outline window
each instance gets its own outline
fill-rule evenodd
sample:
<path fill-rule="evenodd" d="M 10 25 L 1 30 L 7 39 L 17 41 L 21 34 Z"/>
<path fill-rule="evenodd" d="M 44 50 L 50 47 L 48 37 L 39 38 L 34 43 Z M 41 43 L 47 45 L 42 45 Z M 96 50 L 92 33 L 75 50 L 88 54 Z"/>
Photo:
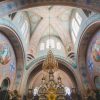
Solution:
<path fill-rule="evenodd" d="M 71 34 L 73 42 L 74 44 L 76 40 L 76 38 L 74 32 L 72 30 Z"/>
<path fill-rule="evenodd" d="M 28 27 L 28 23 L 25 19 L 25 21 L 21 29 L 22 35 L 24 35 L 25 38 L 27 33 Z"/>
<path fill-rule="evenodd" d="M 73 33 L 74 31 L 76 38 L 79 31 L 79 26 L 75 18 L 74 17 L 72 21 L 72 25 Z"/>
<path fill-rule="evenodd" d="M 88 10 L 84 9 L 83 10 L 84 12 L 87 17 L 89 17 L 90 16 L 92 12 Z"/>
<path fill-rule="evenodd" d="M 61 44 L 62 43 L 58 42 L 57 42 L 56 46 L 57 44 L 57 49 L 60 50 L 61 48 Z"/>
<path fill-rule="evenodd" d="M 53 39 L 49 39 L 48 41 L 47 39 L 46 46 L 47 50 L 49 47 L 54 48 L 55 48 L 54 40 Z"/>
<path fill-rule="evenodd" d="M 43 38 L 43 41 L 41 38 L 41 41 L 40 41 L 38 50 L 41 52 L 42 51 L 46 51 L 44 50 L 48 51 L 48 49 L 55 50 L 53 51 L 58 50 L 58 53 L 61 49 L 62 51 L 63 46 L 62 42 L 58 39 L 60 38 L 54 37 L 50 37 L 52 38 L 45 37 L 47 38 Z"/>
<path fill-rule="evenodd" d="M 95 78 L 95 85 L 97 89 L 100 89 L 100 77 L 98 76 L 96 77 Z"/>
<path fill-rule="evenodd" d="M 80 26 L 82 22 L 82 18 L 79 14 L 79 13 L 76 12 L 75 16 L 72 20 L 72 27 L 71 34 L 73 42 L 74 43 L 75 43 L 79 30 Z"/>
<path fill-rule="evenodd" d="M 42 43 L 40 45 L 40 50 L 44 50 L 45 49 L 45 45 L 46 44 Z"/>
<path fill-rule="evenodd" d="M 75 16 L 76 17 L 72 19 L 72 31 L 71 29 L 72 32 L 71 33 L 73 42 L 75 43 L 77 35 L 78 35 L 79 29 L 82 22 L 82 18 L 79 14 L 79 13 L 76 12 Z"/>
<path fill-rule="evenodd" d="M 80 25 L 82 21 L 82 17 L 78 14 L 80 13 L 76 13 L 76 19 L 79 25 Z"/>
<path fill-rule="evenodd" d="M 15 16 L 17 13 L 17 12 L 7 15 L 9 16 L 9 19 L 10 17 L 12 21 L 13 20 Z"/>

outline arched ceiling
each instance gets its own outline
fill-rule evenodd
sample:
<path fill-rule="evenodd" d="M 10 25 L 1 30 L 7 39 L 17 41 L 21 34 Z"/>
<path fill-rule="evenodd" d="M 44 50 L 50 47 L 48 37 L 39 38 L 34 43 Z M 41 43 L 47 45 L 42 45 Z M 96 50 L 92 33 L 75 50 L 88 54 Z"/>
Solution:
<path fill-rule="evenodd" d="M 50 18 L 50 29 L 52 32 L 51 34 L 59 36 L 62 41 L 65 48 L 66 50 L 66 46 L 72 45 L 71 40 L 70 36 L 69 27 L 70 22 L 71 14 L 74 8 L 73 7 L 78 7 L 83 9 L 87 9 L 100 12 L 99 5 L 100 7 L 100 1 L 96 0 L 1 0 L 0 5 L 0 17 L 11 13 L 16 12 L 19 10 L 23 10 L 22 9 L 26 11 L 28 16 L 29 16 L 31 28 L 31 37 L 29 49 L 29 55 L 31 51 L 32 52 L 34 57 L 36 55 L 38 43 L 42 36 L 47 35 L 48 33 L 49 27 L 48 29 L 49 23 L 49 16 Z M 74 48 L 72 46 L 70 47 Z M 46 6 L 49 5 L 51 6 Z M 40 7 L 35 7 L 38 6 Z M 69 6 L 70 6 L 72 7 L 68 7 Z M 45 4 L 45 8 L 44 6 Z M 60 6 L 57 6 L 58 5 Z M 32 8 L 33 7 L 35 8 Z"/>
<path fill-rule="evenodd" d="M 31 30 L 30 46 L 30 50 L 32 50 L 34 54 L 36 54 L 36 50 L 39 42 L 41 38 L 48 35 L 49 37 L 49 34 L 52 35 L 58 36 L 61 40 L 62 41 L 64 46 L 66 47 L 68 44 L 72 42 L 71 40 L 69 28 L 71 16 L 72 10 L 74 9 L 73 7 L 63 6 L 40 6 L 42 7 L 37 7 L 31 8 L 26 10 L 30 20 Z"/>

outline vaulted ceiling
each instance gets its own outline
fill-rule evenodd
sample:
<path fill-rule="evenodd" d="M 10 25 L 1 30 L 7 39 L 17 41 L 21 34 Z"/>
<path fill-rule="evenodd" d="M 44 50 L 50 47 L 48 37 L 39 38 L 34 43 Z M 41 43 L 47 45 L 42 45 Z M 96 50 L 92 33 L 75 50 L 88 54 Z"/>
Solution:
<path fill-rule="evenodd" d="M 52 5 L 53 3 L 53 5 L 57 4 L 71 6 L 82 8 L 88 9 L 96 11 L 99 11 L 100 13 L 100 0 L 0 0 L 0 16 L 3 16 L 9 13 L 16 12 L 18 10 L 20 10 L 24 8 L 30 8 L 28 7 L 38 6 L 43 5 L 41 6 L 46 5 Z"/>
<path fill-rule="evenodd" d="M 26 10 L 30 20 L 31 30 L 30 48 L 31 51 L 32 49 L 35 55 L 36 53 L 36 49 L 41 38 L 50 34 L 50 35 L 54 35 L 59 37 L 60 38 L 62 42 L 65 47 L 69 44 L 71 44 L 72 41 L 71 40 L 69 28 L 70 24 L 71 15 L 74 8 L 73 7 L 63 6 L 40 6 L 42 7 L 37 7 L 31 8 Z"/>

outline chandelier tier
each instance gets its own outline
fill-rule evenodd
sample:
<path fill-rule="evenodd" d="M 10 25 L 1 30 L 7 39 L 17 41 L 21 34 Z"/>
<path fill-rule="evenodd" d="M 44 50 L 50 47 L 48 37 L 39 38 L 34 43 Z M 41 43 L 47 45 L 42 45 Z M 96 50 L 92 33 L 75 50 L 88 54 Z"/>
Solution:
<path fill-rule="evenodd" d="M 51 50 L 49 50 L 48 53 L 47 57 L 43 63 L 42 69 L 45 71 L 48 71 L 52 69 L 53 73 L 55 71 L 57 71 L 58 67 L 58 63 Z"/>

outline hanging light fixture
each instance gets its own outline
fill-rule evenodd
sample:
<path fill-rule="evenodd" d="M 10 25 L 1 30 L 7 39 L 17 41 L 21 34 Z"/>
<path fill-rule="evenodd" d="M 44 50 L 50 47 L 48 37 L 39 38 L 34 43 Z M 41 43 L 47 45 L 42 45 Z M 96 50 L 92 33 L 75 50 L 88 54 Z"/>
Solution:
<path fill-rule="evenodd" d="M 48 71 L 52 70 L 53 72 L 57 70 L 58 68 L 58 63 L 52 52 L 51 48 L 50 39 L 50 8 L 49 11 L 49 48 L 48 52 L 47 57 L 43 63 L 42 69 L 45 71 L 47 71 L 50 70 Z"/>
<path fill-rule="evenodd" d="M 65 93 L 64 88 L 62 84 L 61 77 L 58 77 L 58 82 L 55 81 L 54 76 L 54 72 L 57 71 L 58 67 L 58 63 L 55 57 L 52 52 L 50 45 L 50 8 L 49 10 L 49 50 L 46 58 L 43 63 L 42 67 L 43 71 L 44 71 L 48 72 L 49 76 L 49 78 L 50 79 L 46 80 L 46 77 L 43 76 L 41 84 L 38 92 L 39 94 L 39 100 L 48 100 L 46 99 L 51 100 L 56 100 L 57 97 L 59 100 L 66 100 L 64 99 L 64 95 Z"/>
<path fill-rule="evenodd" d="M 51 70 L 56 71 L 58 68 L 58 63 L 51 50 L 49 50 L 47 56 L 48 57 L 44 60 L 42 68 L 45 72 L 46 71 L 53 69 Z"/>

